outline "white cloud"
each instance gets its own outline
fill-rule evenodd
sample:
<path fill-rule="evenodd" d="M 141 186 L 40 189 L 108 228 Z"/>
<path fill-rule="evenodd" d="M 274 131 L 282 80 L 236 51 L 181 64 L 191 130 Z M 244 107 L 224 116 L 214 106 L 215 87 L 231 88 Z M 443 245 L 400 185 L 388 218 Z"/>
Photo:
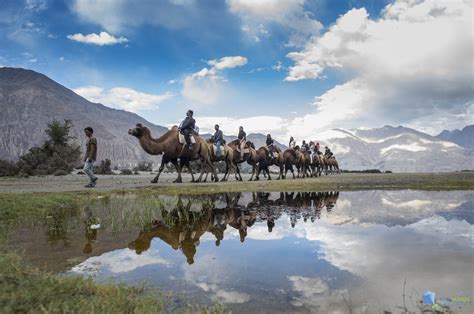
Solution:
<path fill-rule="evenodd" d="M 98 34 L 93 33 L 86 35 L 79 33 L 72 35 L 68 35 L 67 38 L 71 40 L 80 42 L 82 43 L 100 45 L 98 46 L 110 45 L 128 42 L 128 39 L 124 37 L 115 37 L 111 35 L 106 32 L 100 32 L 99 36 Z"/>
<path fill-rule="evenodd" d="M 382 123 L 402 123 L 420 127 L 424 125 L 424 131 L 434 132 L 454 124 L 474 122 L 472 114 L 474 105 L 473 60 L 472 2 L 459 0 L 449 1 L 417 1 L 399 0 L 385 8 L 379 20 L 369 20 L 366 8 L 352 9 L 338 19 L 323 35 L 313 37 L 301 51 L 289 53 L 288 57 L 294 61 L 294 65 L 290 67 L 286 79 L 288 81 L 323 78 L 325 70 L 330 68 L 350 74 L 353 79 L 331 89 L 315 99 L 314 104 L 316 108 L 314 118 L 325 127 L 378 126 Z M 416 123 L 421 118 L 424 122 Z M 385 122 L 379 121 L 382 116 Z"/>
<path fill-rule="evenodd" d="M 209 65 L 213 66 L 214 69 L 219 70 L 229 69 L 241 66 L 247 64 L 247 58 L 240 56 L 231 56 L 227 57 L 224 57 L 218 60 L 216 59 L 208 61 Z"/>
<path fill-rule="evenodd" d="M 160 1 L 152 0 L 141 0 L 138 5 L 136 1 L 128 0 L 106 0 L 102 1 L 90 0 L 74 0 L 71 9 L 81 18 L 86 21 L 100 26 L 110 32 L 114 33 L 126 31 L 133 27 L 137 27 L 143 25 L 152 25 L 163 26 L 172 29 L 181 29 L 187 27 L 194 27 L 193 21 L 197 20 L 198 11 L 194 9 L 196 0 L 164 0 Z"/>
<path fill-rule="evenodd" d="M 287 46 L 299 46 L 308 36 L 317 34 L 321 30 L 322 25 L 319 21 L 312 19 L 311 14 L 304 10 L 304 0 L 287 0 L 283 1 L 277 0 L 227 0 L 228 7 L 231 12 L 239 16 L 243 21 L 242 31 L 247 34 L 257 42 L 260 42 L 263 37 L 270 37 L 270 32 L 266 27 L 266 25 L 276 24 L 284 26 L 292 32 L 289 40 Z"/>
<path fill-rule="evenodd" d="M 284 67 L 281 62 L 282 61 L 277 61 L 277 64 L 273 65 L 272 68 L 273 70 L 278 71 L 278 72 L 283 70 L 284 68 Z"/>
<path fill-rule="evenodd" d="M 182 95 L 190 101 L 206 105 L 211 105 L 216 103 L 224 89 L 223 83 L 226 80 L 218 73 L 223 70 L 242 66 L 247 64 L 247 58 L 240 56 L 228 56 L 218 59 L 210 60 L 206 63 L 212 67 L 208 68 L 203 68 L 199 71 L 186 76 L 183 83 Z"/>
<path fill-rule="evenodd" d="M 243 126 L 247 133 L 264 133 L 264 134 L 277 132 L 283 128 L 288 123 L 284 118 L 273 116 L 259 116 L 243 118 L 219 117 L 209 117 L 211 116 L 204 117 L 196 116 L 196 122 L 200 129 L 200 133 L 213 132 L 215 124 L 219 124 L 225 134 L 237 134 L 238 132 L 239 126 Z"/>
<path fill-rule="evenodd" d="M 143 93 L 130 88 L 122 87 L 116 87 L 107 91 L 100 87 L 94 86 L 86 86 L 73 89 L 73 91 L 92 102 L 101 103 L 110 107 L 122 109 L 133 112 L 139 112 L 143 110 L 158 109 L 159 104 L 175 96 L 169 92 L 162 95 L 155 95 Z"/>
<path fill-rule="evenodd" d="M 46 9 L 48 5 L 47 0 L 26 0 L 25 8 L 33 11 L 38 12 L 42 11 Z"/>

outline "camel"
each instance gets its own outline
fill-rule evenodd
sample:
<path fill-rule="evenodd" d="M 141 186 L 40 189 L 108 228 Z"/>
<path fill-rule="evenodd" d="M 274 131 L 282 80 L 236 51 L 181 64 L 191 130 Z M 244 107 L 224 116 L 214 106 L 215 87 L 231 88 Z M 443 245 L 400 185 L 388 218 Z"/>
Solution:
<path fill-rule="evenodd" d="M 176 158 L 171 158 L 167 153 L 163 154 L 163 155 L 160 167 L 159 167 L 157 175 L 151 181 L 151 183 L 157 183 L 161 174 L 164 169 L 166 164 L 170 163 L 171 162 L 175 167 L 177 171 L 179 166 L 182 170 L 185 165 L 187 167 L 190 173 L 192 178 L 191 182 L 195 182 L 193 171 L 192 171 L 189 160 L 185 159 L 180 159 L 179 163 L 180 163 L 178 166 L 178 159 Z"/>
<path fill-rule="evenodd" d="M 310 169 L 310 156 L 308 152 L 300 149 L 297 145 L 295 149 L 297 160 L 296 158 L 295 164 L 298 172 L 297 177 L 300 178 L 300 174 L 303 179 L 307 176 L 309 176 L 308 172 Z"/>
<path fill-rule="evenodd" d="M 217 172 L 210 160 L 210 153 L 205 140 L 196 133 L 191 134 L 196 142 L 193 146 L 193 150 L 186 149 L 183 144 L 179 143 L 179 132 L 178 127 L 174 126 L 167 132 L 157 139 L 153 138 L 149 129 L 141 124 L 137 124 L 135 128 L 129 129 L 128 134 L 138 138 L 141 147 L 149 154 L 154 155 L 167 154 L 167 158 L 171 160 L 178 158 L 189 161 L 199 159 L 201 164 L 201 172 L 197 182 L 201 181 L 205 170 L 210 168 L 217 181 Z M 177 162 L 175 166 L 177 165 L 178 176 L 174 183 L 182 183 L 181 168 Z"/>
<path fill-rule="evenodd" d="M 294 180 L 295 176 L 293 168 L 293 165 L 295 165 L 297 158 L 296 152 L 294 149 L 290 148 L 288 149 L 286 149 L 283 153 L 284 166 L 285 170 L 283 177 L 284 178 L 286 178 L 287 172 L 290 171 L 291 171 L 292 175 Z"/>
<path fill-rule="evenodd" d="M 243 155 L 238 149 L 241 141 L 237 139 L 227 144 L 228 146 L 234 150 L 233 163 L 235 165 L 236 175 L 236 180 L 242 181 L 242 178 L 238 164 L 245 162 L 252 166 L 252 175 L 249 181 L 251 181 L 256 171 L 257 165 L 257 157 L 255 149 L 252 146 L 252 142 L 248 141 L 245 143 Z M 228 175 L 228 169 L 227 169 L 224 177 Z"/>
<path fill-rule="evenodd" d="M 228 168 L 233 169 L 235 173 L 236 172 L 234 162 L 233 164 L 234 156 L 234 150 L 230 147 L 227 145 L 222 145 L 221 148 L 220 156 L 218 157 L 216 156 L 215 151 L 215 147 L 213 139 L 211 138 L 212 139 L 208 139 L 204 142 L 207 144 L 209 151 L 210 161 L 213 163 L 221 161 L 224 161 L 226 164 L 226 175 Z M 206 175 L 203 181 L 204 182 L 206 182 L 208 174 L 206 172 Z M 227 178 L 225 174 L 222 180 L 223 181 L 227 181 Z M 216 180 L 217 176 L 215 178 L 213 175 L 213 179 L 217 182 L 219 180 Z"/>
<path fill-rule="evenodd" d="M 269 166 L 274 165 L 278 166 L 280 168 L 278 180 L 282 178 L 283 172 L 283 164 L 284 166 L 283 154 L 278 147 L 273 147 L 273 151 L 277 153 L 278 157 L 276 158 L 270 158 L 269 154 L 269 150 L 265 145 L 256 150 L 258 163 L 258 168 L 255 180 L 258 181 L 260 172 L 262 171 L 267 174 L 269 181 L 271 178 L 269 170 Z"/>
<path fill-rule="evenodd" d="M 313 158 L 312 162 L 310 164 L 311 173 L 311 177 L 318 177 L 318 175 L 321 176 L 321 173 L 324 167 L 325 161 L 325 160 L 324 156 L 320 154 L 316 154 Z"/>
<path fill-rule="evenodd" d="M 328 171 L 333 174 L 335 174 L 333 173 L 340 174 L 340 170 L 338 166 L 338 163 L 335 157 L 330 157 L 332 158 L 326 158 L 327 164 L 326 175 Z"/>

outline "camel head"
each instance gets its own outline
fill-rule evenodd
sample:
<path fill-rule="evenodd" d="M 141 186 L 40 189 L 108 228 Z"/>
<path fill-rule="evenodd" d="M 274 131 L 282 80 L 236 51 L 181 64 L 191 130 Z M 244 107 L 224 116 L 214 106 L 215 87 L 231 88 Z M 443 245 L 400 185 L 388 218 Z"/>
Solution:
<path fill-rule="evenodd" d="M 254 149 L 255 149 L 255 146 L 253 142 L 249 141 L 247 141 L 246 144 L 246 148 L 250 148 L 250 147 Z"/>
<path fill-rule="evenodd" d="M 147 128 L 142 125 L 143 124 L 138 123 L 135 128 L 129 129 L 128 134 L 133 136 L 139 139 L 140 138 L 145 134 L 146 130 L 148 130 Z"/>

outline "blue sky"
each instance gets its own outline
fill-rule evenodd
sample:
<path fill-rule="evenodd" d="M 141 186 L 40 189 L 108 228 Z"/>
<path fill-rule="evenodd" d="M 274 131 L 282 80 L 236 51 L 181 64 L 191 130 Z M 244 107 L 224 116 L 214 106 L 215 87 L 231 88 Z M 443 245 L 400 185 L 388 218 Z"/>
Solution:
<path fill-rule="evenodd" d="M 207 130 L 215 123 L 223 124 L 225 134 L 236 133 L 238 125 L 244 125 L 248 131 L 271 132 L 282 140 L 290 136 L 307 137 L 330 128 L 378 127 L 388 124 L 411 126 L 432 133 L 474 123 L 472 1 L 399 0 L 395 1 L 257 0 L 198 1 L 192 0 L 129 1 L 57 0 L 3 0 L 0 11 L 0 65 L 29 68 L 45 74 L 90 100 L 113 107 L 134 111 L 154 123 L 164 125 L 179 123 L 188 107 L 195 110 L 198 125 Z"/>

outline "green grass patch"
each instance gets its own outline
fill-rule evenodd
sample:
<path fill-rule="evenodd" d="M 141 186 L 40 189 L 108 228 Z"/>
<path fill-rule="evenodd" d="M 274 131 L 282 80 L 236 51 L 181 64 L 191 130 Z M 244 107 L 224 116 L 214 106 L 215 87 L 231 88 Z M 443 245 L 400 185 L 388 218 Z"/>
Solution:
<path fill-rule="evenodd" d="M 214 305 L 208 308 L 197 305 L 188 304 L 184 301 L 179 302 L 170 294 L 165 294 L 151 288 L 126 286 L 122 284 L 95 284 L 92 279 L 76 276 L 58 276 L 37 270 L 37 269 L 23 264 L 18 256 L 7 252 L 2 248 L 0 252 L 0 313 L 31 313 L 35 312 L 56 313 L 156 313 L 168 311 L 187 313 L 223 313 L 227 311 L 222 307 Z"/>

